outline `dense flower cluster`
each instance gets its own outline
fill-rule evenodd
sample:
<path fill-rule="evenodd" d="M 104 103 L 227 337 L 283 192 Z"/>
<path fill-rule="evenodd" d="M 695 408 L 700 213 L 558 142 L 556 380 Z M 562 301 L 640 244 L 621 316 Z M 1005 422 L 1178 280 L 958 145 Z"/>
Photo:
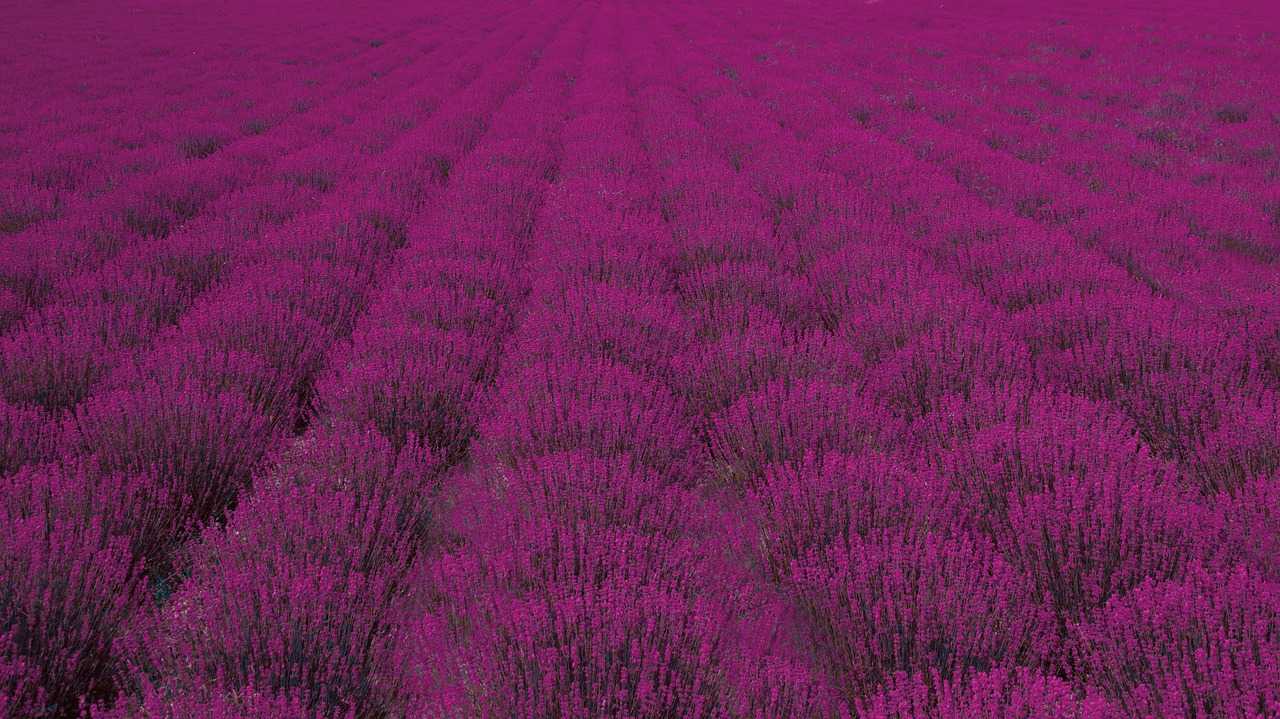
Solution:
<path fill-rule="evenodd" d="M 0 717 L 43 719 L 389 719 L 448 718 L 793 719 L 1264 719 L 1280 712 L 1280 14 L 1264 2 L 1181 2 L 1160 10 L 1092 0 L 1044 6 L 1001 0 L 534 2 L 190 4 L 102 2 L 71 16 L 26 2 L 0 8 L 0 201 Z"/>

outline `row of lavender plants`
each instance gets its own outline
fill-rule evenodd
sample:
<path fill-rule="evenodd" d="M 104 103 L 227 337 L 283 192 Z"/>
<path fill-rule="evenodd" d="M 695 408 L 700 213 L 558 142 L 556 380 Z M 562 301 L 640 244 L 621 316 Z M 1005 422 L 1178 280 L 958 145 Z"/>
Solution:
<path fill-rule="evenodd" d="M 728 518 L 698 492 L 705 454 L 675 382 L 698 342 L 673 290 L 681 266 L 656 200 L 663 181 L 642 148 L 639 112 L 629 105 L 628 60 L 617 45 L 645 33 L 615 7 L 596 19 L 569 105 L 575 115 L 559 133 L 563 151 L 560 186 L 548 197 L 533 228 L 529 299 L 506 349 L 501 374 L 484 404 L 471 468 L 451 519 L 461 544 L 426 566 L 421 580 L 430 597 L 405 656 L 420 675 L 414 716 L 721 716 L 746 709 L 744 686 L 762 707 L 769 695 L 747 671 L 762 654 L 747 619 L 772 620 L 767 600 L 732 592 L 750 584 L 735 576 L 732 543 L 717 535 L 717 523 Z"/>

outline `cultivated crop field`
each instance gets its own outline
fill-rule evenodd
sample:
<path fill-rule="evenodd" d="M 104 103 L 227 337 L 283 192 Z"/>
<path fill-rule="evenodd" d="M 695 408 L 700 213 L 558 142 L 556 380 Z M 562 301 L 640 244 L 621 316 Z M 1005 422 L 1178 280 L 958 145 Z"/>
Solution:
<path fill-rule="evenodd" d="M 18 719 L 1055 719 L 1280 718 L 1280 5 L 1258 1 L 753 0 L 307 1 L 17 0 L 0 5 L 0 716 Z"/>

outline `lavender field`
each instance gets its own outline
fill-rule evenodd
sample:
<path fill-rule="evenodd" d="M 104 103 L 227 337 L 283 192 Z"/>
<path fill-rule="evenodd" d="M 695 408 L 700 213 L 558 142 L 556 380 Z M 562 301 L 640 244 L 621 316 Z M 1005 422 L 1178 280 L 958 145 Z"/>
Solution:
<path fill-rule="evenodd" d="M 43 719 L 1260 719 L 1280 716 L 1280 6 L 1268 1 L 1000 0 L 369 0 L 12 2 L 0 9 L 0 717 Z"/>

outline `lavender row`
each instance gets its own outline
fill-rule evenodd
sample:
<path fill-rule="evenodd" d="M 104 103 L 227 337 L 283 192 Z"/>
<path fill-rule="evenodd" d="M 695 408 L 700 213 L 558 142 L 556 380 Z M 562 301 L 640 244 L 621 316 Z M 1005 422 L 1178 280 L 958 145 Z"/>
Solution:
<path fill-rule="evenodd" d="M 480 424 L 472 476 L 476 486 L 455 509 L 455 523 L 466 528 L 467 545 L 434 563 L 425 579 L 442 597 L 429 606 L 415 644 L 424 675 L 419 689 L 422 715 L 629 716 L 720 712 L 724 700 L 715 602 L 698 600 L 690 569 L 699 563 L 686 523 L 697 469 L 696 446 L 680 405 L 663 380 L 664 365 L 682 352 L 681 329 L 673 298 L 649 284 L 653 252 L 664 234 L 641 204 L 603 189 L 619 176 L 642 181 L 645 176 L 618 81 L 625 70 L 614 44 L 626 27 L 614 7 L 599 16 L 569 106 L 577 116 L 564 127 L 563 183 L 548 200 L 536 225 L 530 303 L 506 351 L 504 367 Z"/>

